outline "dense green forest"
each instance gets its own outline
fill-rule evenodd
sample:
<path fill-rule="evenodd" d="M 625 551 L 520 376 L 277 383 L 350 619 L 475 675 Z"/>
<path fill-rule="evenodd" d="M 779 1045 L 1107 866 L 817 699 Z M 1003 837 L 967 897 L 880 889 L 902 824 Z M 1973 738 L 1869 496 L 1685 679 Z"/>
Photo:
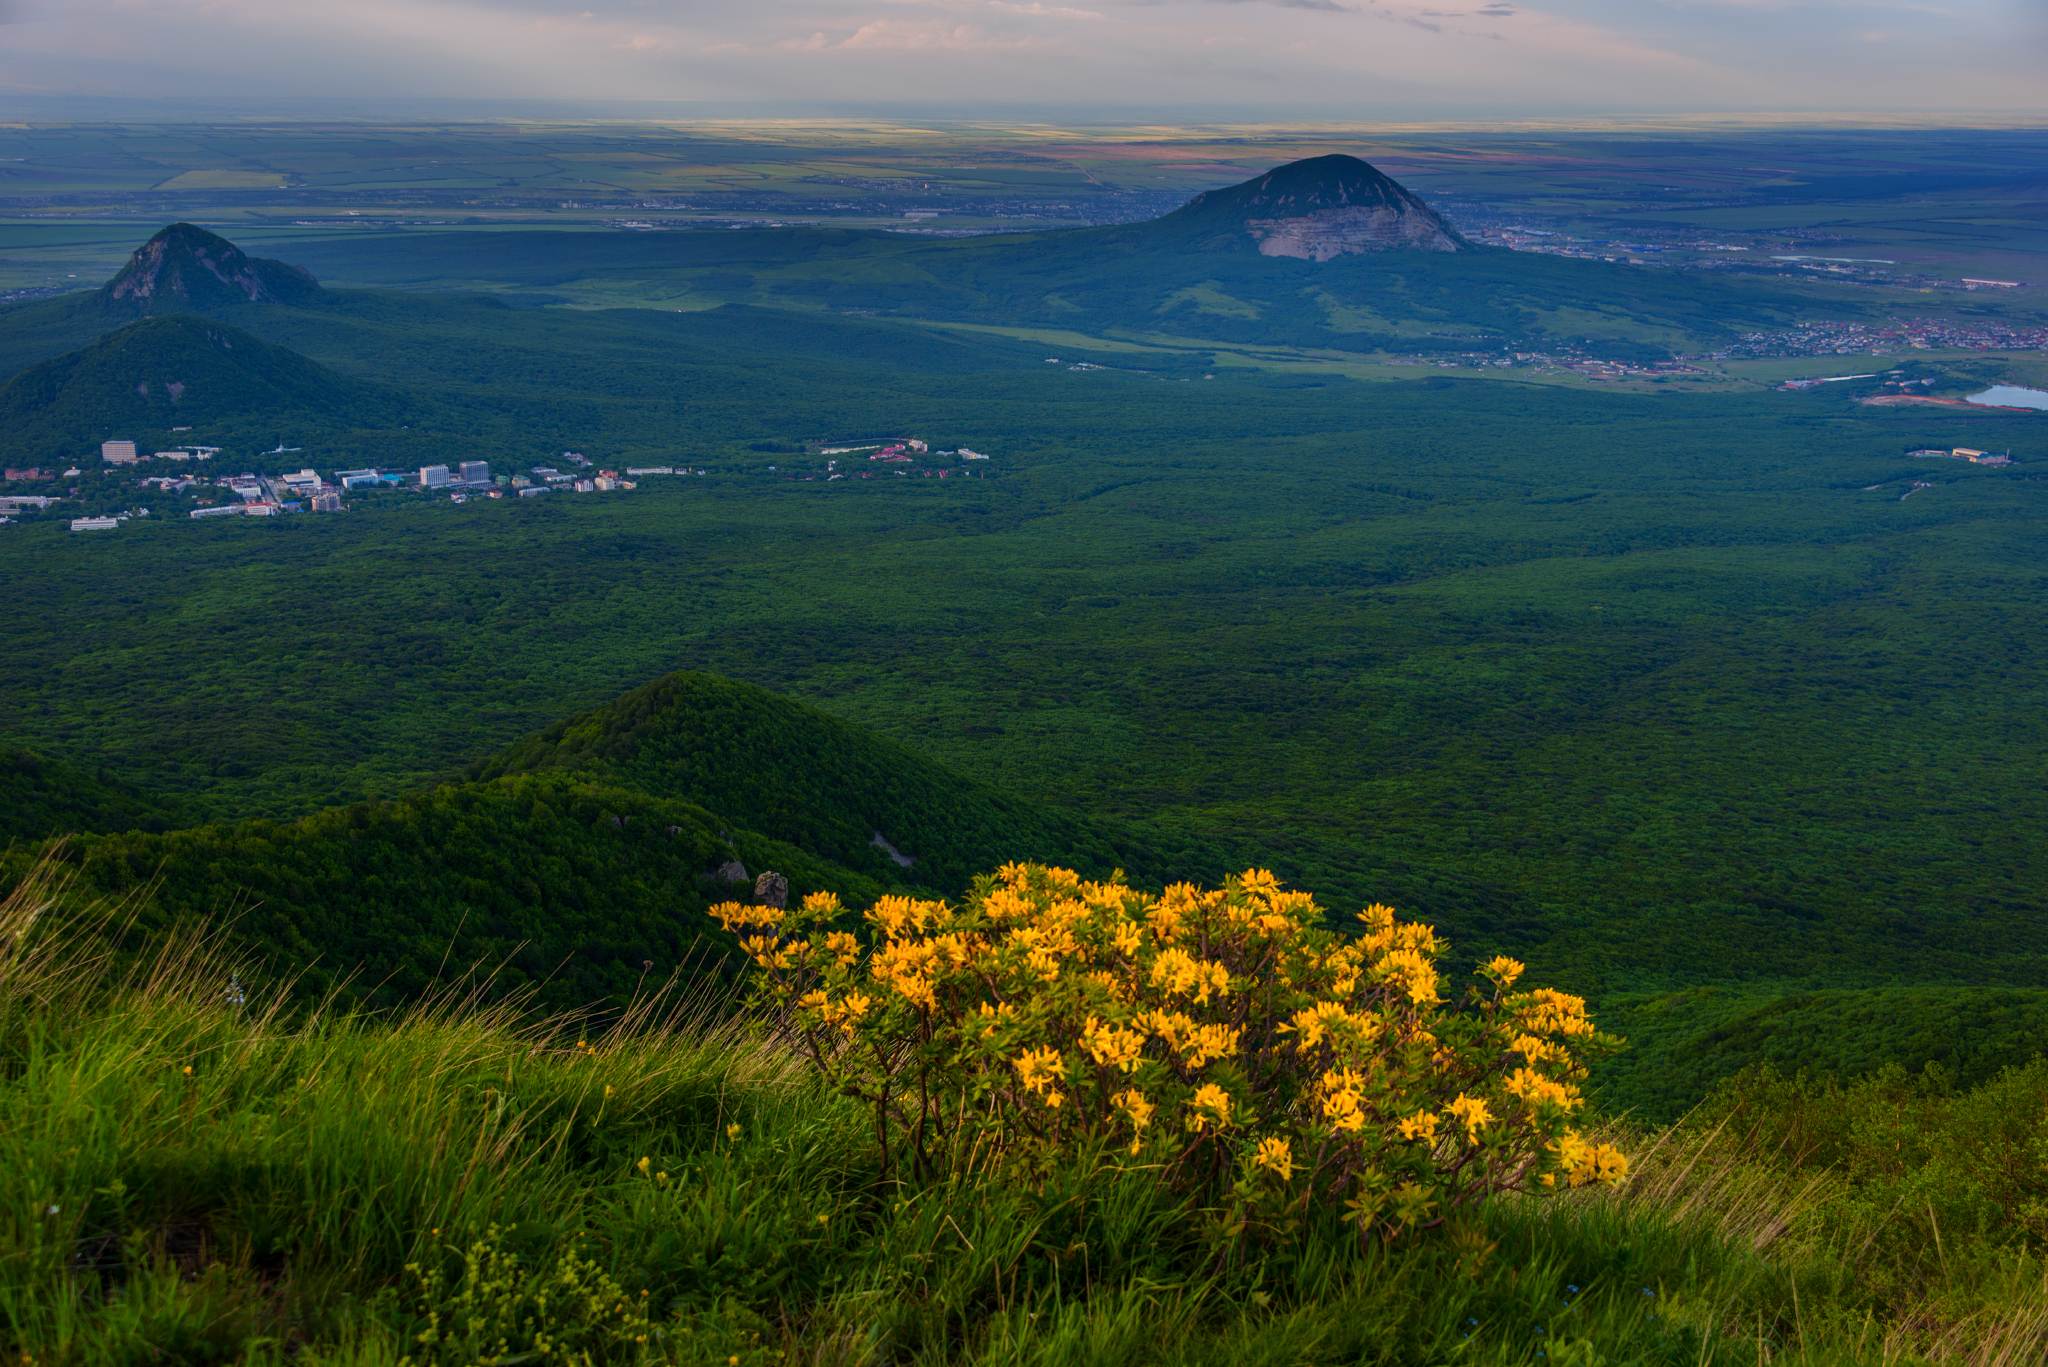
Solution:
<path fill-rule="evenodd" d="M 93 343 L 119 321 L 87 295 L 7 309 L 13 366 L 92 343 L 65 364 L 84 374 L 131 338 L 245 336 L 296 422 L 269 457 L 244 432 L 223 460 L 239 469 L 490 460 L 501 475 L 576 449 L 601 462 L 703 467 L 613 494 L 454 504 L 407 490 L 361 495 L 342 516 L 191 522 L 171 495 L 114 534 L 71 535 L 55 509 L 0 536 L 0 566 L 36 606 L 0 624 L 7 741 L 157 797 L 74 823 L 83 830 L 150 826 L 152 801 L 213 824 L 202 838 L 111 835 L 75 847 L 96 888 L 166 872 L 161 899 L 179 915 L 253 900 L 289 954 L 351 955 L 363 946 L 315 934 L 341 894 L 271 872 L 299 861 L 212 857 L 208 843 L 330 841 L 323 811 L 496 802 L 495 776 L 552 771 L 650 803 L 690 802 L 839 878 L 906 880 L 946 892 L 1005 856 L 1041 852 L 1155 881 L 1268 864 L 1340 914 L 1376 898 L 1438 924 L 1465 958 L 1505 950 L 1636 1020 L 1643 1048 L 1610 1066 L 1619 1100 L 1669 1114 L 1751 1059 L 1815 1058 L 1848 1075 L 1880 1062 L 1878 1007 L 1903 1013 L 1902 1051 L 1972 1077 L 2029 1053 L 2042 963 L 2042 722 L 2039 419 L 1857 406 L 1852 385 L 1767 395 L 1603 394 L 1444 378 L 1385 384 L 1250 372 L 1208 381 L 1198 352 L 1155 370 L 1048 366 L 1040 346 L 868 319 L 731 306 L 685 313 L 514 308 L 489 298 L 329 290 L 300 303 L 218 303 L 223 323 L 164 317 Z M 993 453 L 991 461 L 829 468 L 819 443 L 892 433 Z M 773 689 L 695 719 L 624 694 L 681 668 Z M 392 963 L 445 952 L 471 901 L 419 866 L 437 920 Z M 592 884 L 623 909 L 592 940 L 637 946 L 646 898 L 620 863 Z M 469 950 L 581 943 L 506 912 Z M 1955 444 L 2013 449 L 2006 470 L 1906 455 Z M 568 848 L 583 826 L 506 822 L 534 847 Z M 79 496 L 109 509 L 142 497 L 95 468 Z M 776 235 L 730 234 L 686 250 L 780 252 Z M 405 404 L 402 416 L 306 401 L 325 393 Z M 920 863 L 904 873 L 868 841 L 879 832 Z M 1976 1036 L 1941 1025 L 1981 1008 L 1993 1024 Z M 120 436 L 171 439 L 130 413 Z"/>
<path fill-rule="evenodd" d="M 104 769 L 96 773 L 19 748 L 0 748 L 0 842 L 27 848 L 52 836 L 78 832 L 162 831 L 192 824 L 195 816 L 177 803 L 109 778 Z"/>

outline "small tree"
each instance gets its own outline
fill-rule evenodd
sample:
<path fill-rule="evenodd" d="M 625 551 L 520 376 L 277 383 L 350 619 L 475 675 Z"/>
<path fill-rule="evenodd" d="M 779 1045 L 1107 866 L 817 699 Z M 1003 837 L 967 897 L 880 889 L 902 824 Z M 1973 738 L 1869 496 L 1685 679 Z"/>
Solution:
<path fill-rule="evenodd" d="M 1342 1203 L 1363 1238 L 1425 1228 L 1490 1193 L 1617 1180 L 1627 1170 L 1623 1155 L 1572 1130 L 1587 1050 L 1603 1044 L 1578 998 L 1546 989 L 1513 991 L 1523 965 L 1496 957 L 1455 1005 L 1442 999 L 1437 965 L 1445 949 L 1428 926 L 1400 922 L 1387 906 L 1369 906 L 1354 937 L 1331 933 L 1313 899 L 1254 869 L 1211 891 L 1177 883 L 1156 897 L 1056 867 L 1013 863 L 977 881 L 963 905 L 886 896 L 865 913 L 869 938 L 832 928 L 844 913 L 833 894 L 812 894 L 796 911 L 728 903 L 713 909 L 759 966 L 763 994 L 831 1085 L 871 1107 L 882 1158 L 926 1177 L 976 1161 L 1042 1171 L 1090 1146 L 1113 1144 L 1132 1160 L 1157 1166 L 1172 1189 L 1264 1219 L 1293 1219 L 1316 1203 Z"/>

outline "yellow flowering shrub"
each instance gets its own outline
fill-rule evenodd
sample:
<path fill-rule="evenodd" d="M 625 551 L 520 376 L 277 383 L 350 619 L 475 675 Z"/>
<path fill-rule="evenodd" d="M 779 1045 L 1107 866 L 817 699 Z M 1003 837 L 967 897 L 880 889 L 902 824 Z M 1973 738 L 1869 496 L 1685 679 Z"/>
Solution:
<path fill-rule="evenodd" d="M 1587 1050 L 1602 1043 L 1579 998 L 1546 989 L 1515 990 L 1523 965 L 1497 957 L 1455 1003 L 1445 1000 L 1437 966 L 1445 949 L 1428 926 L 1402 922 L 1384 905 L 1367 908 L 1357 935 L 1334 934 L 1311 897 L 1253 869 L 1210 891 L 1180 883 L 1155 896 L 1055 867 L 1014 863 L 978 880 L 962 904 L 886 896 L 863 914 L 870 936 L 830 929 L 846 915 L 832 894 L 814 894 L 793 910 L 728 903 L 714 909 L 759 967 L 763 996 L 780 1008 L 794 1039 L 838 1090 L 871 1106 L 884 1158 L 927 1176 L 968 1163 L 1045 1166 L 1102 1146 L 1158 1168 L 1173 1188 L 1270 1220 L 1341 1203 L 1362 1236 L 1425 1228 L 1486 1193 L 1616 1181 L 1627 1169 L 1621 1153 L 1572 1129 Z"/>

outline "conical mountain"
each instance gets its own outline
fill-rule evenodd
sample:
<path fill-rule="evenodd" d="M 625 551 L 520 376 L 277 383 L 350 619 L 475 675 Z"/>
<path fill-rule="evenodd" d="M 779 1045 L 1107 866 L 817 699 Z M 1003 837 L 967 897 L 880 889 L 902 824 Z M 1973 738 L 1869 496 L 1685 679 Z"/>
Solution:
<path fill-rule="evenodd" d="M 120 272 L 99 291 L 102 301 L 114 311 L 139 314 L 202 312 L 257 303 L 308 303 L 324 293 L 311 273 L 284 262 L 252 257 L 228 240 L 189 223 L 176 223 L 160 231 L 134 253 Z"/>
<path fill-rule="evenodd" d="M 221 424 L 308 420 L 330 426 L 381 426 L 397 421 L 405 401 L 385 391 L 340 375 L 291 350 L 209 318 L 186 314 L 149 318 L 118 328 L 83 348 L 27 368 L 0 387 L 0 425 L 23 454 L 74 460 L 90 453 L 83 449 L 111 437 L 141 437 L 175 427 L 206 425 L 209 440 L 228 434 Z"/>
<path fill-rule="evenodd" d="M 1164 244 L 1209 251 L 1256 250 L 1260 255 L 1326 261 L 1336 256 L 1402 250 L 1437 252 L 1468 251 L 1474 247 L 1412 192 L 1358 157 L 1336 154 L 1292 162 L 1244 183 L 1203 193 L 1173 213 L 1145 226 L 1144 231 Z"/>

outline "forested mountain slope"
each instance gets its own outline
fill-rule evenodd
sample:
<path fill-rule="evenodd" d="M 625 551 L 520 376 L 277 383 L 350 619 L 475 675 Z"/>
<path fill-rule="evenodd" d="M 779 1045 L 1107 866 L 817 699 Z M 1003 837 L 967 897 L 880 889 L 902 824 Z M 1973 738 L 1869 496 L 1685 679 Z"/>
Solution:
<path fill-rule="evenodd" d="M 1151 883 L 1218 877 L 1226 859 L 1207 843 L 1125 821 L 1090 817 L 1005 794 L 867 728 L 753 685 L 688 671 L 669 675 L 590 712 L 571 717 L 469 769 L 479 781 L 533 771 L 564 770 L 659 797 L 699 803 L 733 822 L 881 879 L 957 894 L 973 876 L 1007 861 L 1055 858 L 1100 878 L 1119 867 Z"/>
<path fill-rule="evenodd" d="M 884 888 L 872 879 L 745 830 L 691 804 L 553 773 L 443 787 L 392 801 L 359 803 L 288 822 L 255 821 L 166 832 L 76 836 L 56 856 L 75 874 L 74 894 L 102 896 L 117 913 L 138 915 L 130 945 L 179 923 L 207 922 L 253 950 L 277 976 L 299 975 L 309 993 L 341 987 L 347 1000 L 393 1005 L 478 968 L 494 976 L 493 991 L 532 986 L 545 1009 L 623 1003 L 643 977 L 712 971 L 731 942 L 704 913 L 716 901 L 754 896 L 751 881 L 726 881 L 717 870 L 737 859 L 752 876 L 772 869 L 788 878 L 792 897 L 828 888 L 856 905 L 872 901 Z M 27 874 L 32 855 L 18 848 L 0 864 L 8 884 Z"/>
<path fill-rule="evenodd" d="M 192 815 L 175 802 L 26 749 L 0 746 L 0 845 L 38 842 L 50 836 L 79 832 L 161 831 L 191 823 Z"/>
<path fill-rule="evenodd" d="M 169 442 L 173 430 L 203 425 L 209 444 L 255 440 L 254 431 L 264 425 L 310 425 L 340 429 L 394 425 L 409 414 L 406 400 L 388 387 L 342 376 L 292 351 L 210 318 L 184 312 L 152 317 L 120 327 L 79 350 L 32 366 L 0 385 L 0 423 L 7 431 L 10 460 L 75 461 L 104 439 L 159 433 Z"/>

